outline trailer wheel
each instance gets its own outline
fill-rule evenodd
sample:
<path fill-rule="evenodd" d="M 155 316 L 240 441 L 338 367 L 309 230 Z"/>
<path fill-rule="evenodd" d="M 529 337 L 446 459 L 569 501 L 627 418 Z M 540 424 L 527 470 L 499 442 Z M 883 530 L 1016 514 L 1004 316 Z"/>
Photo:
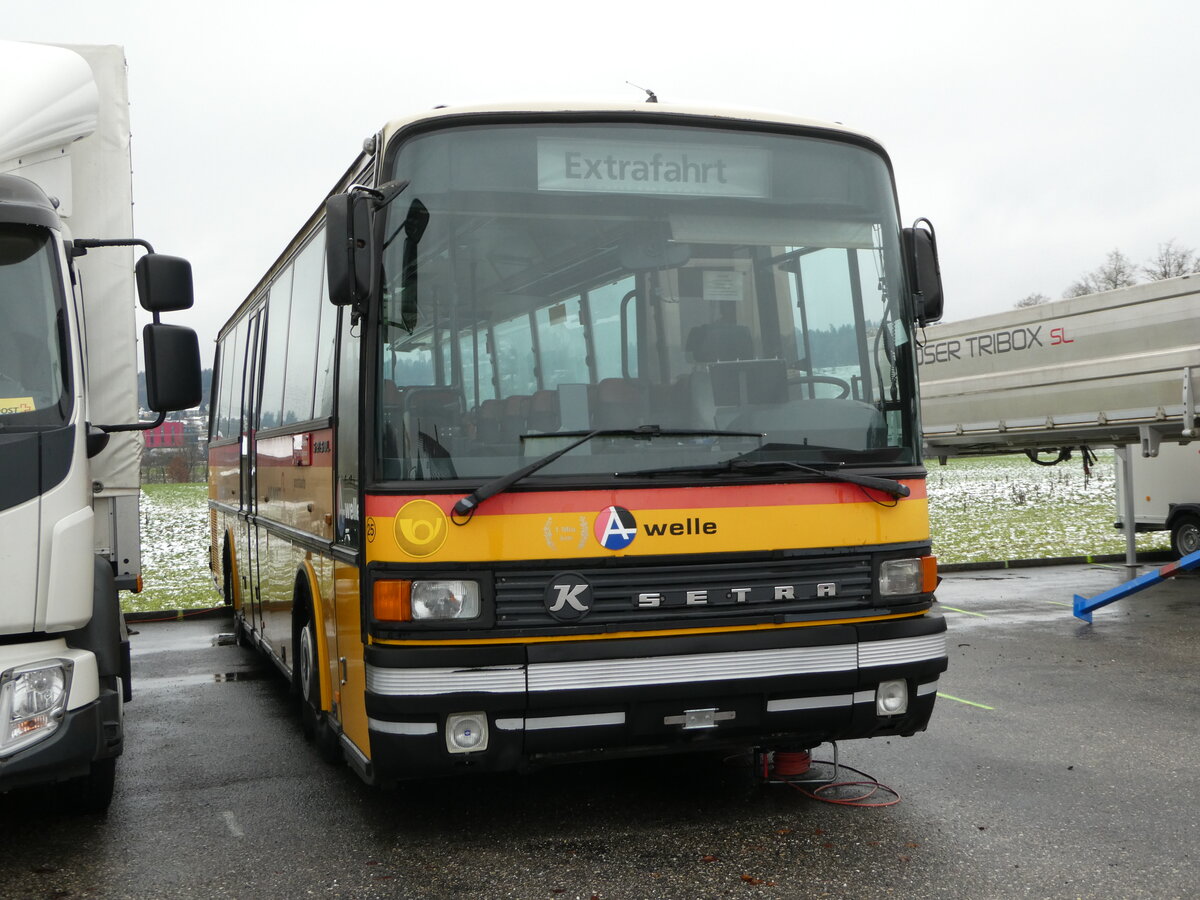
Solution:
<path fill-rule="evenodd" d="M 1190 554 L 1200 551 L 1200 516 L 1191 513 L 1181 515 L 1173 522 L 1171 535 L 1173 551 L 1181 558 Z"/>

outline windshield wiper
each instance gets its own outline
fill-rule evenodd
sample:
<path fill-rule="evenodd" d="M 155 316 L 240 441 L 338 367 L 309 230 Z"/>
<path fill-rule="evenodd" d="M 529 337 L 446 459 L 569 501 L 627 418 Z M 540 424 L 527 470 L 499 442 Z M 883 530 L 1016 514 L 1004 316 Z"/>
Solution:
<path fill-rule="evenodd" d="M 550 438 L 577 437 L 570 444 L 540 458 L 520 469 L 487 482 L 458 501 L 452 509 L 452 516 L 470 516 L 481 503 L 493 496 L 506 491 L 521 480 L 552 463 L 570 451 L 597 437 L 621 437 L 648 438 L 668 436 L 675 437 L 753 437 L 761 440 L 764 436 L 761 432 L 750 432 L 707 429 L 664 429 L 657 425 L 645 425 L 632 428 L 618 429 L 601 429 L 585 432 L 574 431 L 521 436 L 524 438 Z"/>
<path fill-rule="evenodd" d="M 703 465 L 653 469 L 615 473 L 615 477 L 630 478 L 663 475 L 712 474 L 729 473 L 767 474 L 784 470 L 793 470 L 816 476 L 828 481 L 848 483 L 881 491 L 897 499 L 909 496 L 910 488 L 897 480 L 876 476 L 862 475 L 815 467 L 784 460 L 751 460 L 735 457 L 719 463 Z"/>

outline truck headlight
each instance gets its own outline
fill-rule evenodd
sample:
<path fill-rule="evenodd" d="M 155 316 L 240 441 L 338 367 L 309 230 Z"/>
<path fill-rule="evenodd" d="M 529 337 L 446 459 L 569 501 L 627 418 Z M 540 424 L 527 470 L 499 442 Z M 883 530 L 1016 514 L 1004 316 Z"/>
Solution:
<path fill-rule="evenodd" d="M 938 583 L 936 557 L 927 557 L 884 560 L 880 565 L 878 584 L 880 596 L 888 596 L 933 593 Z"/>
<path fill-rule="evenodd" d="M 70 660 L 56 659 L 6 670 L 0 677 L 0 755 L 8 755 L 46 738 L 56 731 L 64 717 L 69 691 L 73 664 Z"/>

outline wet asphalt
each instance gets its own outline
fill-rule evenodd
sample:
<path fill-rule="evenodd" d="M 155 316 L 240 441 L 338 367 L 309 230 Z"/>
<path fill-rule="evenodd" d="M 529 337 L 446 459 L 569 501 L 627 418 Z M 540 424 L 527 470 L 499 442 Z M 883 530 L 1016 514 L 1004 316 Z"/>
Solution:
<path fill-rule="evenodd" d="M 530 775 L 412 784 L 387 793 L 363 785 L 348 768 L 325 765 L 304 738 L 284 680 L 248 650 L 219 642 L 228 620 L 140 623 L 134 641 L 134 701 L 127 709 L 128 737 L 113 804 L 106 817 L 65 815 L 45 790 L 0 796 L 0 898 L 199 897 L 740 898 L 852 897 L 857 898 L 1180 898 L 1200 896 L 1200 579 L 1183 576 L 1096 612 L 1092 626 L 1070 615 L 1073 594 L 1093 595 L 1128 578 L 1125 567 L 1092 565 L 948 574 L 938 594 L 950 626 L 950 664 L 929 731 L 916 737 L 843 743 L 839 759 L 898 792 L 898 805 L 859 809 L 814 801 L 788 785 L 758 785 L 744 761 L 702 757 L 559 767 Z"/>

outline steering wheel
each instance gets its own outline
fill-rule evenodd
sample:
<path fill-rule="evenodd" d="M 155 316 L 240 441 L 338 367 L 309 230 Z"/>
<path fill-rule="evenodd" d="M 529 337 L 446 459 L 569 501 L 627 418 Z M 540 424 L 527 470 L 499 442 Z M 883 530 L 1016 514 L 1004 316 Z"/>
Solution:
<path fill-rule="evenodd" d="M 822 384 L 832 385 L 840 389 L 840 393 L 835 397 L 829 399 L 844 399 L 850 396 L 851 390 L 851 384 L 845 380 L 834 376 L 806 374 L 789 374 L 789 384 L 795 383 Z"/>

